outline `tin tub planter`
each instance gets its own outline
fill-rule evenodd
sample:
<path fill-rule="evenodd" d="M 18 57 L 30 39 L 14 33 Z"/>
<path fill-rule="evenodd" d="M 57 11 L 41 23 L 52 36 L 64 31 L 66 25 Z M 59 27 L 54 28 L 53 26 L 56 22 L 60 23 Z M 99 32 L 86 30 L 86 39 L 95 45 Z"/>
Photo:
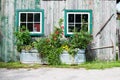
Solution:
<path fill-rule="evenodd" d="M 37 50 L 32 50 L 28 51 L 22 50 L 21 54 L 20 55 L 20 62 L 23 63 L 33 64 L 36 63 L 41 64 L 41 59 Z"/>
<path fill-rule="evenodd" d="M 86 62 L 85 51 L 84 49 L 79 49 L 77 53 L 73 56 L 68 53 L 68 51 L 62 51 L 64 52 L 60 55 L 60 59 L 63 64 L 80 64 Z"/>

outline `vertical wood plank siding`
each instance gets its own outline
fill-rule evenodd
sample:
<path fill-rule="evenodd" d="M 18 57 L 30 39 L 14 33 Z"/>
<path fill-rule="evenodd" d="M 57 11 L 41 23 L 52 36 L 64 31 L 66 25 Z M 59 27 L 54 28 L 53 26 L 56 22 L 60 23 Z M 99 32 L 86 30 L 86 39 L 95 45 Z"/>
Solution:
<path fill-rule="evenodd" d="M 2 47 L 1 43 L 2 37 L 1 38 L 2 33 L 1 24 L 1 0 L 0 1 L 0 59 L 2 57 L 1 52 L 2 54 Z"/>
<path fill-rule="evenodd" d="M 115 47 L 116 39 L 115 41 L 116 33 L 115 35 L 116 29 L 116 19 L 115 15 L 107 25 L 103 31 L 96 37 L 95 36 L 98 31 L 99 31 L 102 26 L 112 14 L 116 14 L 116 1 L 114 0 L 108 0 L 110 1 L 104 0 L 75 0 L 57 1 L 52 1 L 34 0 L 0 0 L 2 1 L 2 5 L 4 5 L 5 6 L 1 8 L 4 9 L 1 11 L 5 14 L 1 17 L 5 18 L 2 21 L 2 31 L 4 38 L 2 44 L 2 51 L 1 55 L 3 55 L 5 60 L 6 61 L 10 61 L 11 59 L 16 60 L 16 56 L 15 56 L 17 53 L 15 49 L 16 48 L 14 45 L 14 37 L 13 33 L 17 27 L 15 24 L 16 22 L 16 10 L 29 9 L 44 9 L 44 15 L 45 13 L 44 20 L 44 28 L 45 36 L 48 36 L 53 30 L 55 25 L 56 27 L 58 24 L 59 19 L 62 18 L 64 19 L 64 9 L 79 9 L 86 10 L 91 9 L 93 12 L 93 17 L 92 15 L 93 21 L 93 35 L 94 39 L 93 41 L 95 45 L 94 47 L 98 47 L 105 46 L 114 45 L 114 49 L 110 49 L 96 50 L 97 58 L 106 60 L 106 59 L 110 60 L 114 59 L 115 51 Z"/>
<path fill-rule="evenodd" d="M 98 50 L 98 54 L 97 55 L 99 59 L 106 60 L 112 60 L 114 59 L 115 61 L 115 54 L 116 56 L 115 51 L 116 37 L 116 15 L 115 17 L 116 13 L 115 8 L 113 8 L 115 5 L 115 1 L 104 1 L 101 3 L 99 3 L 100 5 L 99 17 L 100 15 L 99 20 L 97 20 L 99 24 L 98 29 L 99 27 L 98 31 L 102 26 L 100 25 L 102 25 L 109 19 L 112 14 L 115 14 L 106 26 L 105 28 L 101 33 L 96 41 L 98 43 L 97 46 L 97 47 L 104 46 L 112 46 L 113 44 L 114 48 L 108 49 Z M 98 25 L 95 25 L 95 22 L 94 24 L 94 29 L 95 31 L 97 27 L 95 27 L 96 26 Z M 94 14 L 94 20 L 96 21 L 95 19 L 99 16 L 95 16 Z"/>

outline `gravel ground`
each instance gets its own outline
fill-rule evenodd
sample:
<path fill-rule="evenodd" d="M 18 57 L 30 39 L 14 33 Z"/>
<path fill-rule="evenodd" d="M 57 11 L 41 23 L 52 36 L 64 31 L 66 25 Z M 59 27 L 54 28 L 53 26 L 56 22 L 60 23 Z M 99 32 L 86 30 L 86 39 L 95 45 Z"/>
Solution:
<path fill-rule="evenodd" d="M 80 68 L 81 69 L 76 69 L 60 68 L 41 68 L 37 69 L 0 69 L 0 80 L 120 80 L 120 68 L 113 68 L 101 70 L 88 70 Z"/>

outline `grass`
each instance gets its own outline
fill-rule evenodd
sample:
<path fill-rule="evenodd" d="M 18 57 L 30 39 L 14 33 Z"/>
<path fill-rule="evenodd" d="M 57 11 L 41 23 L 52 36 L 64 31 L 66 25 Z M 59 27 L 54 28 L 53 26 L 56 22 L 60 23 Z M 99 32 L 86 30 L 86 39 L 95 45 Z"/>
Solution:
<path fill-rule="evenodd" d="M 3 62 L 0 62 L 0 68 L 6 68 L 11 69 L 24 68 L 38 68 L 42 66 L 38 64 L 22 64 L 19 62 L 11 62 L 7 63 Z"/>
<path fill-rule="evenodd" d="M 91 62 L 79 65 L 79 67 L 85 68 L 88 69 L 102 69 L 116 67 L 120 67 L 120 61 L 115 61 L 111 62 Z"/>
<path fill-rule="evenodd" d="M 35 68 L 33 69 L 44 67 L 57 68 L 80 68 L 93 69 L 102 69 L 116 67 L 120 67 L 120 61 L 115 61 L 113 62 L 88 62 L 83 64 L 75 65 L 68 65 L 64 64 L 60 65 L 47 65 L 33 64 L 22 64 L 19 62 L 10 62 L 8 63 L 0 62 L 0 68 L 16 69 L 21 68 Z"/>

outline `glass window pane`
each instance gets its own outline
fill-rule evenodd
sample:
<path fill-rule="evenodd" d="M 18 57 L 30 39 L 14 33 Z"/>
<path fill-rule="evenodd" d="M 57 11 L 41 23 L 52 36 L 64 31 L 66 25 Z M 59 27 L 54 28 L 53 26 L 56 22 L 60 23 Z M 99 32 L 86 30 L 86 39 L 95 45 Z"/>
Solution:
<path fill-rule="evenodd" d="M 82 30 L 86 31 L 87 33 L 88 29 L 88 24 L 82 24 Z"/>
<path fill-rule="evenodd" d="M 40 32 L 40 23 L 35 23 L 34 25 L 34 29 L 32 29 L 36 32 Z"/>
<path fill-rule="evenodd" d="M 26 30 L 26 23 L 21 23 L 20 26 L 20 30 Z"/>
<path fill-rule="evenodd" d="M 82 17 L 83 23 L 88 23 L 88 14 L 83 14 Z"/>
<path fill-rule="evenodd" d="M 33 13 L 28 13 L 28 22 L 33 22 Z"/>
<path fill-rule="evenodd" d="M 80 32 L 81 28 L 81 24 L 75 24 L 75 30 L 76 32 Z"/>
<path fill-rule="evenodd" d="M 33 32 L 33 23 L 27 23 L 27 29 L 31 32 Z"/>
<path fill-rule="evenodd" d="M 26 13 L 21 13 L 20 16 L 20 21 L 22 22 L 26 22 Z"/>
<path fill-rule="evenodd" d="M 74 26 L 69 25 L 68 28 L 68 32 L 74 32 Z"/>
<path fill-rule="evenodd" d="M 1 0 L 0 1 L 0 12 L 1 10 Z"/>
<path fill-rule="evenodd" d="M 34 16 L 34 21 L 36 22 L 40 22 L 40 13 L 35 13 Z"/>
<path fill-rule="evenodd" d="M 68 22 L 70 22 L 74 23 L 74 14 L 68 14 Z"/>
<path fill-rule="evenodd" d="M 20 23 L 20 27 L 26 27 L 26 23 Z"/>
<path fill-rule="evenodd" d="M 75 17 L 75 22 L 80 23 L 81 23 L 81 14 L 76 14 Z"/>

